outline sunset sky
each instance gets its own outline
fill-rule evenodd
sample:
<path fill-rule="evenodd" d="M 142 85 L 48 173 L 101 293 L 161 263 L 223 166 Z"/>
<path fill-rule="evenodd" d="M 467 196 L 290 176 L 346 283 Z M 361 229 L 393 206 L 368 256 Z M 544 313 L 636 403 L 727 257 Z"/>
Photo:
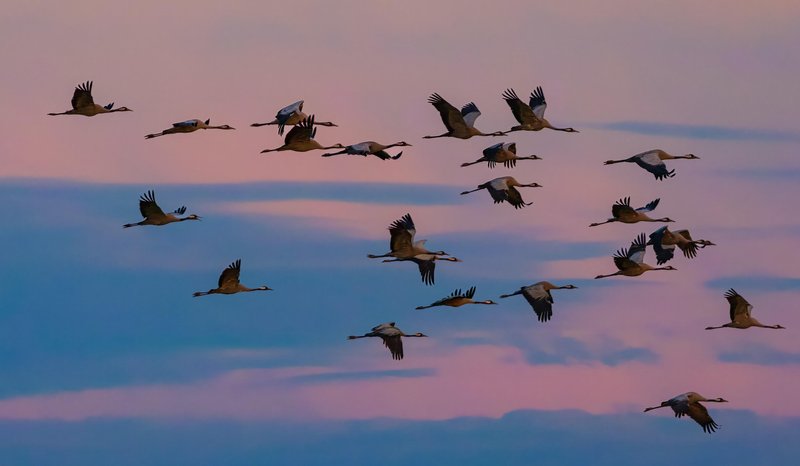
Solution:
<path fill-rule="evenodd" d="M 800 452 L 800 388 L 799 307 L 800 86 L 800 2 L 653 1 L 563 2 L 499 1 L 221 1 L 61 2 L 10 0 L 0 16 L 1 99 L 0 196 L 5 206 L 0 238 L 0 464 L 47 466 L 342 464 L 526 465 L 531 464 L 794 464 Z M 671 263 L 678 271 L 594 280 L 595 275 L 613 273 L 612 253 L 661 224 L 587 226 L 608 219 L 613 202 L 629 195 L 635 208 L 661 198 L 653 216 L 677 220 L 669 226 L 715 242 L 690 260 L 678 253 Z M 503 137 L 422 140 L 446 130 L 427 97 L 435 91 L 457 107 L 473 100 L 483 113 L 475 125 L 488 134 L 517 124 L 500 94 L 511 87 L 524 99 L 539 85 L 544 88 L 549 122 L 581 132 L 515 132 Z M 278 109 L 303 98 L 305 112 L 340 126 L 318 128 L 316 139 L 324 145 L 407 141 L 398 161 L 356 156 L 320 157 L 321 151 L 259 154 L 283 143 L 274 126 L 249 127 L 272 119 Z M 410 212 L 420 238 L 464 261 L 437 264 L 435 286 L 425 286 L 412 263 L 385 264 L 365 256 L 388 251 L 388 224 Z M 663 409 L 645 414 L 641 410 L 688 390 L 731 401 L 707 406 L 721 429 L 713 435 Z M 461 197 L 458 193 L 505 174 L 544 186 L 521 191 L 529 208 L 494 205 L 485 191 Z M 151 188 L 165 212 L 184 206 L 203 221 L 123 229 L 120 225 L 140 221 L 137 198 Z M 554 318 L 540 324 L 523 297 L 497 298 L 542 279 L 579 288 L 554 291 Z M 243 284 L 267 285 L 275 291 L 193 299 L 192 292 L 212 288 L 225 265 L 241 257 Z M 734 288 L 754 306 L 753 317 L 788 329 L 703 330 L 728 320 L 727 289 Z M 95 117 L 46 115 L 68 109 L 74 86 L 92 79 L 95 103 L 130 107 L 133 111 Z M 634 164 L 602 165 L 653 148 L 701 159 L 666 161 L 677 176 L 660 182 Z M 537 154 L 544 160 L 519 162 L 515 168 L 459 167 L 496 142 L 516 142 L 519 155 Z M 378 339 L 345 340 L 390 320 L 407 333 L 424 332 L 430 338 L 406 340 L 404 360 L 394 361 Z M 414 310 L 474 284 L 477 299 L 493 299 L 501 305 Z M 145 136 L 192 117 L 235 127 L 145 140 Z M 649 247 L 644 262 L 656 265 Z"/>

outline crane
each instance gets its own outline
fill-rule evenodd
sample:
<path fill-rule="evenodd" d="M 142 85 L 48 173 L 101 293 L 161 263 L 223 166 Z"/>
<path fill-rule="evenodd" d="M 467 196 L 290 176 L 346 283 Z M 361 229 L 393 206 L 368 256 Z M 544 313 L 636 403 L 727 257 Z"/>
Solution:
<path fill-rule="evenodd" d="M 132 110 L 124 106 L 113 109 L 114 104 L 113 102 L 103 106 L 94 103 L 92 93 L 93 81 L 89 81 L 79 85 L 75 88 L 71 102 L 72 108 L 64 112 L 56 113 L 48 113 L 49 116 L 66 115 L 81 115 L 89 117 L 100 114 L 117 112 L 132 111 Z"/>
<path fill-rule="evenodd" d="M 221 274 L 218 280 L 218 287 L 204 292 L 197 292 L 193 293 L 193 297 L 198 297 L 213 294 L 224 294 L 228 295 L 243 292 L 262 291 L 273 290 L 266 286 L 261 286 L 254 288 L 250 288 L 240 283 L 239 279 L 241 268 L 241 259 L 237 259 L 228 266 Z"/>
<path fill-rule="evenodd" d="M 348 336 L 348 340 L 372 337 L 380 337 L 384 344 L 389 350 L 394 360 L 402 360 L 404 356 L 403 345 L 401 337 L 428 337 L 425 334 L 418 332 L 414 334 L 406 334 L 401 330 L 395 326 L 395 322 L 388 322 L 373 327 L 372 331 L 359 336 Z"/>
<path fill-rule="evenodd" d="M 162 209 L 157 205 L 155 198 L 154 190 L 149 191 L 140 196 L 139 205 L 140 213 L 145 219 L 137 223 L 132 223 L 123 225 L 123 229 L 135 226 L 150 225 L 162 226 L 170 223 L 179 222 L 190 220 L 200 220 L 200 217 L 194 214 L 180 218 L 175 215 L 183 215 L 186 211 L 186 207 L 182 206 L 171 213 L 164 213 Z"/>
<path fill-rule="evenodd" d="M 554 301 L 550 291 L 556 289 L 577 289 L 577 286 L 570 285 L 557 286 L 548 281 L 541 281 L 531 285 L 522 287 L 513 293 L 500 295 L 500 298 L 506 298 L 521 294 L 528 302 L 536 314 L 539 322 L 548 322 L 553 316 L 552 305 Z"/>

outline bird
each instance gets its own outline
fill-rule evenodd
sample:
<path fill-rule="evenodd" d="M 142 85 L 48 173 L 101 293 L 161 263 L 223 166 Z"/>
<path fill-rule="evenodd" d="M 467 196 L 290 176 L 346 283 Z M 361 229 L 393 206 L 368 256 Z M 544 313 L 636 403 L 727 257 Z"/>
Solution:
<path fill-rule="evenodd" d="M 591 227 L 613 222 L 620 222 L 630 224 L 640 222 L 673 222 L 675 221 L 667 217 L 656 219 L 650 218 L 646 213 L 652 211 L 659 205 L 660 198 L 655 199 L 643 207 L 633 209 L 630 204 L 630 197 L 626 197 L 618 200 L 612 207 L 612 217 L 603 222 L 593 223 L 588 226 Z"/>
<path fill-rule="evenodd" d="M 543 187 L 537 183 L 525 184 L 521 184 L 514 178 L 510 176 L 505 176 L 494 179 L 480 185 L 475 189 L 462 192 L 459 194 L 463 195 L 485 189 L 487 189 L 493 199 L 495 204 L 506 201 L 517 209 L 533 204 L 524 202 L 519 191 L 514 187 Z"/>
<path fill-rule="evenodd" d="M 146 135 L 145 138 L 148 139 L 170 134 L 183 133 L 190 133 L 201 129 L 205 130 L 210 129 L 233 130 L 236 129 L 228 125 L 212 126 L 210 124 L 210 119 L 203 121 L 199 119 L 191 119 L 182 122 L 174 123 L 172 127 L 164 130 L 159 133 L 154 133 Z"/>
<path fill-rule="evenodd" d="M 140 196 L 139 207 L 141 214 L 145 219 L 137 223 L 132 223 L 123 225 L 123 229 L 135 226 L 150 225 L 162 226 L 171 223 L 189 220 L 201 220 L 199 216 L 192 214 L 186 217 L 179 218 L 175 215 L 183 215 L 186 211 L 186 207 L 182 206 L 171 213 L 165 213 L 157 204 L 155 198 L 154 190 L 151 190 Z"/>
<path fill-rule="evenodd" d="M 241 268 L 241 259 L 237 259 L 228 266 L 221 274 L 218 281 L 218 288 L 211 289 L 206 292 L 197 292 L 193 293 L 193 297 L 198 297 L 213 294 L 225 294 L 229 295 L 241 292 L 264 291 L 272 289 L 267 286 L 261 286 L 254 288 L 250 288 L 240 283 L 239 279 Z"/>
<path fill-rule="evenodd" d="M 638 276 L 650 270 L 678 270 L 671 266 L 661 267 L 655 268 L 643 262 L 646 249 L 645 234 L 641 232 L 627 249 L 622 248 L 617 251 L 613 257 L 614 263 L 619 270 L 614 273 L 606 275 L 598 275 L 594 279 L 604 278 L 618 275 L 631 276 Z"/>
<path fill-rule="evenodd" d="M 700 425 L 705 433 L 710 433 L 715 432 L 720 426 L 712 419 L 707 410 L 700 402 L 729 402 L 722 398 L 707 399 L 695 392 L 687 392 L 663 402 L 658 406 L 645 408 L 644 412 L 665 407 L 670 407 L 678 418 L 687 415 Z"/>
<path fill-rule="evenodd" d="M 427 240 L 414 241 L 416 230 L 413 220 L 408 212 L 400 218 L 394 221 L 388 228 L 390 235 L 390 252 L 380 255 L 368 254 L 368 258 L 382 258 L 391 257 L 401 259 L 409 259 L 421 254 L 429 254 L 437 256 L 446 256 L 450 255 L 443 251 L 430 251 L 424 247 Z"/>
<path fill-rule="evenodd" d="M 618 160 L 609 160 L 604 162 L 604 165 L 617 164 L 615 163 L 630 162 L 635 163 L 655 176 L 658 181 L 666 178 L 673 177 L 675 170 L 667 170 L 664 160 L 675 159 L 699 159 L 699 157 L 693 154 L 688 154 L 681 156 L 674 156 L 660 149 L 652 150 L 640 153 L 626 159 Z"/>
<path fill-rule="evenodd" d="M 461 139 L 468 139 L 474 136 L 501 136 L 506 134 L 502 130 L 487 134 L 482 132 L 474 127 L 475 120 L 482 114 L 474 102 L 470 102 L 463 106 L 460 112 L 437 93 L 433 93 L 428 100 L 439 112 L 442 120 L 448 131 L 440 135 L 432 136 L 423 136 L 426 139 L 445 137 L 453 137 Z"/>
<path fill-rule="evenodd" d="M 510 143 L 501 143 L 495 144 L 483 150 L 481 158 L 473 162 L 466 163 L 462 163 L 460 167 L 465 167 L 483 162 L 487 162 L 489 168 L 494 168 L 497 163 L 501 163 L 507 168 L 512 168 L 516 166 L 517 160 L 541 160 L 542 158 L 536 155 L 524 156 L 521 157 L 517 156 L 516 143 L 512 142 Z"/>
<path fill-rule="evenodd" d="M 511 128 L 509 132 L 522 130 L 533 131 L 538 131 L 547 128 L 558 131 L 576 133 L 580 132 L 572 128 L 560 128 L 552 126 L 544 116 L 547 105 L 543 92 L 542 87 L 538 86 L 530 95 L 529 105 L 524 103 L 517 95 L 513 89 L 509 88 L 503 93 L 503 97 L 510 108 L 515 118 L 520 124 Z"/>
<path fill-rule="evenodd" d="M 474 301 L 473 298 L 477 288 L 473 286 L 463 293 L 461 289 L 457 289 L 448 296 L 436 301 L 429 305 L 416 307 L 415 310 L 420 310 L 438 306 L 459 307 L 466 304 L 482 304 L 489 305 L 498 304 L 495 302 L 490 300 L 478 301 Z"/>
<path fill-rule="evenodd" d="M 381 144 L 374 141 L 366 141 L 356 144 L 347 146 L 342 150 L 338 152 L 328 153 L 322 154 L 322 157 L 329 157 L 342 154 L 361 155 L 365 157 L 369 155 L 374 155 L 382 160 L 395 160 L 400 158 L 403 152 L 402 151 L 393 156 L 384 151 L 387 149 L 394 147 L 399 147 L 412 146 L 404 141 L 397 142 L 392 144 L 386 145 Z"/>
<path fill-rule="evenodd" d="M 276 115 L 274 120 L 264 123 L 255 123 L 251 124 L 251 127 L 258 127 L 268 125 L 278 125 L 278 134 L 282 136 L 286 125 L 292 126 L 297 124 L 307 118 L 306 114 L 302 112 L 304 101 L 300 100 L 289 105 L 279 110 Z M 331 122 L 315 122 L 317 126 L 337 127 L 337 125 Z"/>
<path fill-rule="evenodd" d="M 686 258 L 695 258 L 698 248 L 716 245 L 712 242 L 704 239 L 693 240 L 688 230 L 682 230 L 670 231 L 667 226 L 663 226 L 649 235 L 649 239 L 646 245 L 652 245 L 657 258 L 657 264 L 661 265 L 667 262 L 673 258 L 675 246 L 677 245 L 682 251 Z"/>
<path fill-rule="evenodd" d="M 104 106 L 94 103 L 92 93 L 93 81 L 88 81 L 85 83 L 81 84 L 76 87 L 71 101 L 72 109 L 58 113 L 48 113 L 49 116 L 66 115 L 81 115 L 89 117 L 99 114 L 128 111 L 133 111 L 126 107 L 113 108 L 114 104 L 113 102 Z"/>
<path fill-rule="evenodd" d="M 546 281 L 541 281 L 531 285 L 522 287 L 513 293 L 500 295 L 500 298 L 506 298 L 521 294 L 528 302 L 536 313 L 537 317 L 540 322 L 547 322 L 553 317 L 552 306 L 554 301 L 550 291 L 556 289 L 577 289 L 577 286 L 569 285 L 558 286 Z"/>
<path fill-rule="evenodd" d="M 712 326 L 706 327 L 706 330 L 725 328 L 729 328 L 746 329 L 752 327 L 757 327 L 775 329 L 785 329 L 785 327 L 778 325 L 766 325 L 762 324 L 757 320 L 751 316 L 753 306 L 744 298 L 733 289 L 729 289 L 723 296 L 728 300 L 730 307 L 730 316 L 731 322 L 722 325 L 717 327 Z"/>
<path fill-rule="evenodd" d="M 306 118 L 294 126 L 287 134 L 284 139 L 285 144 L 277 148 L 261 150 L 261 153 L 265 153 L 279 151 L 290 151 L 303 152 L 320 149 L 331 149 L 342 148 L 346 147 L 338 143 L 327 147 L 323 146 L 314 139 L 316 132 L 314 115 L 311 115 Z"/>
<path fill-rule="evenodd" d="M 389 350 L 394 360 L 400 360 L 404 358 L 403 346 L 401 337 L 428 337 L 425 334 L 418 332 L 414 334 L 406 334 L 401 330 L 395 326 L 395 322 L 388 322 L 373 327 L 372 331 L 360 336 L 348 336 L 348 340 L 370 337 L 377 337 L 381 338 L 384 344 Z"/>

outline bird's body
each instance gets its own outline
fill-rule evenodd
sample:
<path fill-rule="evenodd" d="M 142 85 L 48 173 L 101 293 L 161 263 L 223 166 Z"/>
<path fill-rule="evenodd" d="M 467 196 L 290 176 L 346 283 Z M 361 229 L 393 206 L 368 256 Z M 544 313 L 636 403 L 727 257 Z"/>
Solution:
<path fill-rule="evenodd" d="M 552 305 L 554 301 L 550 291 L 556 289 L 575 289 L 578 287 L 571 285 L 557 286 L 547 281 L 541 281 L 528 286 L 522 287 L 513 293 L 501 295 L 500 298 L 505 298 L 521 294 L 528 302 L 536 314 L 539 322 L 546 322 L 550 320 L 553 314 L 552 309 Z"/>
<path fill-rule="evenodd" d="M 419 310 L 440 306 L 459 307 L 468 304 L 485 304 L 487 305 L 498 304 L 490 300 L 478 301 L 472 300 L 476 291 L 476 287 L 473 286 L 463 293 L 461 289 L 456 290 L 448 296 L 429 305 L 415 307 Z"/>
<path fill-rule="evenodd" d="M 304 152 L 321 149 L 329 149 L 342 148 L 346 147 L 338 143 L 331 146 L 323 146 L 313 138 L 316 136 L 315 115 L 311 115 L 293 127 L 286 135 L 284 145 L 277 148 L 261 150 L 261 153 L 266 153 L 278 151 L 287 151 Z"/>
<path fill-rule="evenodd" d="M 670 407 L 678 418 L 687 415 L 700 425 L 704 432 L 711 433 L 720 427 L 711 417 L 706 408 L 699 402 L 728 402 L 722 398 L 707 399 L 695 392 L 687 392 L 663 402 L 658 406 L 645 408 L 644 412 L 665 407 Z"/>
<path fill-rule="evenodd" d="M 149 139 L 165 135 L 183 133 L 190 133 L 201 129 L 205 130 L 210 129 L 233 130 L 236 129 L 228 125 L 224 125 L 214 126 L 210 125 L 210 118 L 204 121 L 199 119 L 192 119 L 181 122 L 173 123 L 172 127 L 164 130 L 158 133 L 147 134 L 144 138 Z"/>
<path fill-rule="evenodd" d="M 579 133 L 574 128 L 561 128 L 552 126 L 544 116 L 547 105 L 541 86 L 539 86 L 531 93 L 529 104 L 524 103 L 517 95 L 513 89 L 507 89 L 503 94 L 504 99 L 511 109 L 513 114 L 519 125 L 512 127 L 509 131 L 539 131 L 546 128 L 558 131 Z"/>
<path fill-rule="evenodd" d="M 633 277 L 641 275 L 647 271 L 656 270 L 676 270 L 673 266 L 659 267 L 653 267 L 643 262 L 646 249 L 645 235 L 642 232 L 631 244 L 627 250 L 623 248 L 618 250 L 613 257 L 614 262 L 619 271 L 606 275 L 599 275 L 594 278 L 597 279 L 620 275 Z"/>
<path fill-rule="evenodd" d="M 626 162 L 634 163 L 654 175 L 656 179 L 660 180 L 674 176 L 674 170 L 667 170 L 664 160 L 675 159 L 700 159 L 693 154 L 688 154 L 681 156 L 674 156 L 660 149 L 652 150 L 640 153 L 626 159 L 616 160 L 610 160 L 603 163 L 607 165 Z"/>
<path fill-rule="evenodd" d="M 126 224 L 122 226 L 125 228 L 136 226 L 150 225 L 161 226 L 171 223 L 180 222 L 188 220 L 200 220 L 199 216 L 192 214 L 186 217 L 177 217 L 177 215 L 183 215 L 187 208 L 183 206 L 170 213 L 165 213 L 157 204 L 155 198 L 154 191 L 150 190 L 141 196 L 139 202 L 140 213 L 145 219 L 137 223 Z"/>
<path fill-rule="evenodd" d="M 372 331 L 360 336 L 348 336 L 349 340 L 372 337 L 380 337 L 384 344 L 389 350 L 394 360 L 400 360 L 404 358 L 403 346 L 401 337 L 426 337 L 428 336 L 418 332 L 410 335 L 406 334 L 401 330 L 395 326 L 395 322 L 389 322 L 373 327 Z"/>
<path fill-rule="evenodd" d="M 525 203 L 516 187 L 542 187 L 538 183 L 524 184 L 519 183 L 514 177 L 506 176 L 494 179 L 480 185 L 475 189 L 459 193 L 462 195 L 485 189 L 489 192 L 495 204 L 506 201 L 516 209 L 530 205 L 533 203 Z"/>
<path fill-rule="evenodd" d="M 56 113 L 48 113 L 49 116 L 66 115 L 80 115 L 89 117 L 101 114 L 128 111 L 133 111 L 126 107 L 113 108 L 114 104 L 113 102 L 104 106 L 94 103 L 92 93 L 93 81 L 89 81 L 79 85 L 75 88 L 71 102 L 72 108 L 64 112 Z"/>
<path fill-rule="evenodd" d="M 762 324 L 750 315 L 753 307 L 749 302 L 734 290 L 730 289 L 724 295 L 730 306 L 730 311 L 729 313 L 731 322 L 729 322 L 717 327 L 706 327 L 706 330 L 724 328 L 746 329 L 752 327 L 757 327 L 775 329 L 785 329 L 785 327 L 778 325 L 766 325 Z"/>
<path fill-rule="evenodd" d="M 632 208 L 630 204 L 630 197 L 625 197 L 617 201 L 612 207 L 612 217 L 603 222 L 593 223 L 588 226 L 592 227 L 613 222 L 618 222 L 630 224 L 641 222 L 673 222 L 675 221 L 667 217 L 656 219 L 650 218 L 647 213 L 653 211 L 658 205 L 661 199 L 656 199 L 644 206 L 636 209 Z"/>
<path fill-rule="evenodd" d="M 399 152 L 397 155 L 393 156 L 384 151 L 384 150 L 394 147 L 412 146 L 404 141 L 397 142 L 392 144 L 386 145 L 381 144 L 374 141 L 366 141 L 356 144 L 347 146 L 342 150 L 338 152 L 321 154 L 324 157 L 328 157 L 342 154 L 359 155 L 363 156 L 374 155 L 383 160 L 395 160 L 400 158 L 403 152 Z"/>
<path fill-rule="evenodd" d="M 390 252 L 380 255 L 369 254 L 368 258 L 395 258 L 384 260 L 384 262 L 413 261 L 418 265 L 423 282 L 429 285 L 434 283 L 435 260 L 444 260 L 456 262 L 460 262 L 458 258 L 450 257 L 443 251 L 429 251 L 425 246 L 426 240 L 413 241 L 417 230 L 411 217 L 408 213 L 399 219 L 394 221 L 388 228 L 390 233 Z"/>
<path fill-rule="evenodd" d="M 289 105 L 279 110 L 276 115 L 274 120 L 264 123 L 254 123 L 250 125 L 253 127 L 257 127 L 269 125 L 278 125 L 278 134 L 283 136 L 285 126 L 295 126 L 308 117 L 302 110 L 305 101 L 301 100 Z M 336 127 L 337 125 L 331 122 L 324 122 L 316 121 L 315 124 L 319 126 Z"/>
<path fill-rule="evenodd" d="M 507 168 L 512 168 L 516 166 L 517 160 L 541 160 L 541 158 L 535 155 L 525 156 L 517 156 L 516 143 L 499 143 L 491 146 L 483 150 L 481 158 L 473 162 L 466 163 L 462 163 L 461 167 L 465 167 L 483 162 L 487 162 L 489 168 L 494 168 L 496 164 L 501 163 Z"/>
<path fill-rule="evenodd" d="M 675 246 L 679 247 L 686 258 L 694 258 L 697 254 L 698 248 L 715 245 L 713 242 L 703 239 L 693 240 L 688 230 L 682 230 L 670 231 L 667 226 L 663 226 L 649 235 L 648 245 L 652 245 L 657 258 L 657 264 L 661 265 L 667 262 L 673 258 Z"/>
<path fill-rule="evenodd" d="M 250 288 L 240 283 L 239 279 L 241 268 L 241 259 L 237 259 L 228 266 L 221 274 L 218 281 L 218 288 L 211 289 L 206 292 L 196 292 L 192 295 L 196 297 L 214 294 L 224 294 L 228 295 L 243 292 L 261 291 L 272 290 L 266 286 L 262 286 L 255 288 Z"/>
<path fill-rule="evenodd" d="M 449 103 L 438 94 L 434 93 L 429 97 L 428 102 L 432 104 L 438 111 L 445 126 L 448 131 L 440 135 L 432 136 L 424 136 L 425 139 L 439 138 L 444 137 L 452 137 L 462 139 L 468 139 L 474 136 L 500 136 L 506 134 L 500 131 L 487 134 L 482 132 L 474 127 L 475 120 L 482 114 L 472 101 L 463 106 L 460 111 Z"/>

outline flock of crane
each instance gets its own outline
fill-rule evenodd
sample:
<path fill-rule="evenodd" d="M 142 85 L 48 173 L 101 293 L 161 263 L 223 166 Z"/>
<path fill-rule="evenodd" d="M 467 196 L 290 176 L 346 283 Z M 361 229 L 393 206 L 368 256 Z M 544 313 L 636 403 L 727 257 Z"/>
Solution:
<path fill-rule="evenodd" d="M 523 102 L 512 88 L 501 94 L 519 124 L 506 131 L 484 133 L 473 126 L 481 113 L 472 101 L 459 110 L 435 92 L 427 99 L 438 111 L 448 132 L 423 139 L 447 137 L 466 139 L 476 136 L 502 136 L 515 131 L 537 131 L 546 129 L 578 134 L 576 129 L 553 127 L 544 116 L 547 105 L 542 88 L 538 86 L 531 94 L 528 103 Z M 286 126 L 291 126 L 281 147 L 260 151 L 264 153 L 280 151 L 342 150 L 321 154 L 325 158 L 343 154 L 367 156 L 373 155 L 383 160 L 398 160 L 403 152 L 391 156 L 386 150 L 395 147 L 412 146 L 404 141 L 386 145 L 371 140 L 346 146 L 338 143 L 326 147 L 315 140 L 317 126 L 336 127 L 336 123 L 317 121 L 314 115 L 304 114 L 302 100 L 278 110 L 274 120 L 264 123 L 252 123 L 253 127 L 277 125 L 279 135 L 283 135 Z M 673 259 L 675 246 L 679 247 L 686 258 L 695 258 L 698 250 L 715 244 L 705 239 L 694 240 L 687 229 L 671 231 L 663 225 L 646 238 L 644 232 L 637 236 L 627 249 L 621 247 L 612 258 L 618 271 L 605 275 L 597 275 L 596 279 L 622 275 L 632 277 L 654 270 L 676 270 L 673 266 L 654 267 L 643 262 L 647 245 L 654 247 L 658 266 Z M 385 258 L 383 262 L 414 262 L 418 267 L 423 283 L 433 286 L 436 261 L 461 262 L 444 251 L 430 251 L 425 246 L 426 240 L 415 240 L 416 228 L 409 213 L 389 225 L 390 251 L 380 255 L 369 254 L 368 258 Z M 719 427 L 700 402 L 727 402 L 721 398 L 707 399 L 694 392 L 687 392 L 663 402 L 658 406 L 645 408 L 644 412 L 669 406 L 677 417 L 688 416 L 698 423 L 705 432 L 713 432 Z M 499 296 L 503 298 L 521 295 L 527 300 L 540 322 L 547 322 L 553 317 L 551 290 L 578 288 L 571 284 L 558 286 L 545 280 Z M 187 212 L 184 205 L 166 214 L 157 203 L 154 191 L 150 190 L 139 198 L 139 208 L 143 221 L 122 225 L 128 227 L 150 225 L 161 226 L 173 223 L 201 219 L 197 214 L 181 217 Z M 507 202 L 517 210 L 528 205 L 516 187 L 542 187 L 536 183 L 521 183 L 511 176 L 504 176 L 485 182 L 473 190 L 463 191 L 462 195 L 486 189 L 495 203 Z M 674 222 L 668 217 L 654 219 L 647 215 L 658 207 L 659 198 L 639 208 L 631 208 L 630 197 L 624 197 L 612 205 L 612 216 L 605 221 L 588 225 L 592 227 L 608 223 Z M 663 161 L 673 159 L 699 159 L 691 153 L 677 157 L 656 148 L 625 159 L 605 161 L 606 165 L 624 162 L 635 163 L 661 180 L 674 176 L 674 169 L 669 171 Z M 731 288 L 724 296 L 728 302 L 730 322 L 706 329 L 759 327 L 783 330 L 781 325 L 764 325 L 751 316 L 753 306 Z M 114 108 L 114 103 L 103 106 L 94 103 L 92 92 L 93 83 L 89 81 L 76 87 L 72 99 L 72 108 L 64 112 L 47 114 L 94 116 L 100 114 L 131 111 L 128 107 Z M 490 169 L 501 163 L 505 168 L 514 168 L 518 160 L 541 160 L 537 155 L 517 156 L 516 143 L 497 143 L 485 149 L 481 158 L 473 162 L 462 163 L 463 167 L 485 162 Z M 370 332 L 347 339 L 380 338 L 396 361 L 404 357 L 402 337 L 427 337 L 422 333 L 407 334 L 390 322 L 374 326 Z M 240 283 L 241 260 L 237 259 L 221 272 L 217 288 L 195 292 L 193 296 L 272 290 L 266 286 L 250 288 Z M 171 134 L 190 133 L 202 129 L 235 130 L 229 125 L 211 126 L 210 120 L 192 119 L 174 124 L 161 132 L 148 134 L 144 138 L 149 139 Z M 497 305 L 491 300 L 474 301 L 475 286 L 463 291 L 458 289 L 448 296 L 418 309 L 441 306 L 458 307 L 468 304 Z"/>

